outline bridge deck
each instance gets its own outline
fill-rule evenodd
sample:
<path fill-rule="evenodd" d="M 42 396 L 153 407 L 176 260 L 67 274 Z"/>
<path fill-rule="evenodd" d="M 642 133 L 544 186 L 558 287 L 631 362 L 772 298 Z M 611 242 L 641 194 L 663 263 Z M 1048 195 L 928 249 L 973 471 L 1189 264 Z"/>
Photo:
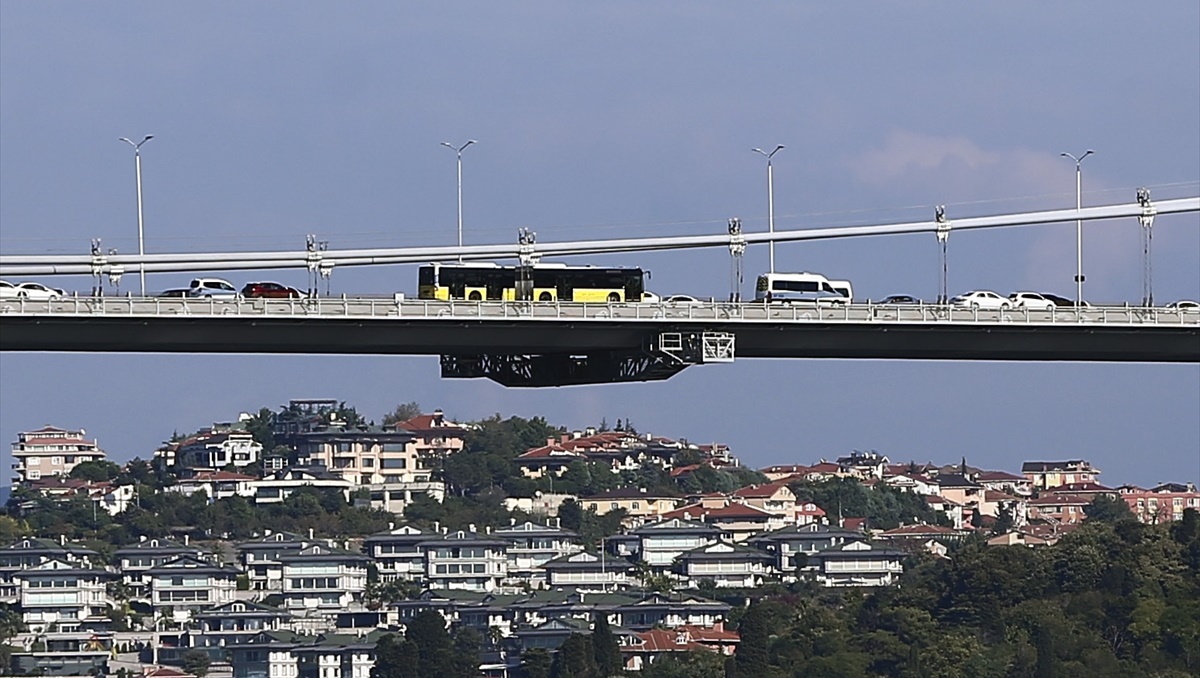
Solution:
<path fill-rule="evenodd" d="M 238 353 L 428 354 L 481 353 L 503 354 L 592 352 L 643 348 L 663 332 L 682 331 L 727 332 L 735 335 L 737 357 L 1174 362 L 1200 362 L 1200 311 L 1119 306 L 1055 309 L 1051 311 L 967 309 L 936 305 L 890 306 L 863 304 L 836 307 L 807 305 L 707 303 L 698 305 L 451 302 L 370 298 L 330 298 L 295 300 L 228 300 L 71 297 L 47 302 L 12 300 L 0 301 L 0 350 Z"/>

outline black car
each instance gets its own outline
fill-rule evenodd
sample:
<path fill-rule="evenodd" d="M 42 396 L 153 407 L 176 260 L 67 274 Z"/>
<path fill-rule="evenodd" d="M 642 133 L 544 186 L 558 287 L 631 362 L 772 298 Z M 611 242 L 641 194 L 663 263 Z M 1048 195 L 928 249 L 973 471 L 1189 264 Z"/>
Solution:
<path fill-rule="evenodd" d="M 921 300 L 909 295 L 891 295 L 878 302 L 880 305 L 903 305 L 922 304 Z"/>
<path fill-rule="evenodd" d="M 1044 293 L 1038 293 L 1047 300 L 1051 301 L 1058 307 L 1074 307 L 1076 304 L 1075 300 L 1066 298 L 1058 295 L 1042 292 Z M 1082 302 L 1082 306 L 1087 307 L 1091 305 L 1086 302 Z"/>

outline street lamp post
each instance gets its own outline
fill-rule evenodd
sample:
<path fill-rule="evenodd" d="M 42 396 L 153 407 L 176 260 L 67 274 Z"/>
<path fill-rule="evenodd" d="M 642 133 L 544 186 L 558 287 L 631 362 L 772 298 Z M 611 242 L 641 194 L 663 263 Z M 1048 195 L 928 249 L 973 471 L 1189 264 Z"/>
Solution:
<path fill-rule="evenodd" d="M 147 135 L 139 142 L 134 142 L 128 138 L 122 137 L 118 141 L 124 141 L 133 147 L 135 152 L 135 166 L 137 193 L 138 235 L 139 270 L 140 277 L 141 297 L 146 296 L 144 263 L 140 260 L 144 255 L 144 236 L 141 177 L 140 148 L 143 144 L 152 139 L 154 135 Z"/>
<path fill-rule="evenodd" d="M 1077 308 L 1082 306 L 1082 287 L 1084 280 L 1082 269 L 1082 220 L 1077 218 L 1077 253 L 1075 282 L 1077 287 L 1076 304 Z M 1061 157 L 1066 157 L 1075 162 L 1076 176 L 1076 191 L 1077 201 L 1076 205 L 1077 213 L 1081 208 L 1081 164 L 1084 159 L 1095 152 L 1090 149 L 1078 157 L 1068 153 L 1061 153 Z"/>
<path fill-rule="evenodd" d="M 448 142 L 443 142 L 440 144 L 456 152 L 457 164 L 458 218 L 458 245 L 461 250 L 463 243 L 462 197 L 462 164 L 461 160 L 463 150 L 473 144 L 478 143 L 474 140 L 469 140 L 457 148 Z M 460 263 L 462 260 L 461 251 L 459 257 Z"/>
<path fill-rule="evenodd" d="M 779 151 L 786 147 L 782 145 L 777 145 L 773 150 L 768 153 L 760 148 L 753 148 L 752 151 L 760 154 L 767 158 L 768 198 L 768 210 L 769 232 L 774 234 L 773 203 L 773 181 L 772 158 Z M 769 272 L 774 273 L 775 267 L 775 254 L 774 256 L 775 244 L 773 238 L 769 243 Z"/>

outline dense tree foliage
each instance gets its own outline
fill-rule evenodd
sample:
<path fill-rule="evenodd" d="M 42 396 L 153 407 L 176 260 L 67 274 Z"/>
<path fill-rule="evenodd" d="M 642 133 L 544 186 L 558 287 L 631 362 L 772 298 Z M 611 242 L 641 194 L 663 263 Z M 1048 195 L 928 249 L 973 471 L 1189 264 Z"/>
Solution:
<path fill-rule="evenodd" d="M 549 652 L 543 648 L 532 648 L 523 652 L 521 656 L 521 678 L 549 678 L 551 670 L 552 662 Z"/>
<path fill-rule="evenodd" d="M 943 514 L 930 508 L 921 495 L 880 484 L 869 489 L 854 478 L 835 478 L 816 482 L 800 481 L 788 485 L 801 501 L 810 501 L 823 508 L 830 516 L 865 517 L 872 528 L 891 529 L 903 524 L 910 524 L 921 521 L 930 524 L 946 524 L 947 520 Z"/>
<path fill-rule="evenodd" d="M 70 472 L 70 478 L 94 482 L 102 482 L 117 479 L 122 473 L 122 468 L 116 463 L 109 461 L 88 461 L 77 464 Z"/>
<path fill-rule="evenodd" d="M 1033 549 L 1021 546 L 989 547 L 976 543 L 962 547 L 950 560 L 930 558 L 916 564 L 905 574 L 899 586 L 869 593 L 812 590 L 798 584 L 791 592 L 771 596 L 737 612 L 741 641 L 735 662 L 736 675 L 769 678 L 780 676 L 865 676 L 1005 678 L 1023 676 L 1166 677 L 1200 674 L 1200 558 L 1200 518 L 1191 510 L 1183 522 L 1170 526 L 1146 526 L 1129 519 L 1089 521 L 1053 546 Z"/>
<path fill-rule="evenodd" d="M 585 634 L 572 633 L 559 648 L 554 656 L 551 669 L 551 678 L 598 678 L 599 674 L 591 642 Z"/>
<path fill-rule="evenodd" d="M 623 658 L 616 639 L 612 632 L 605 614 L 596 615 L 591 638 L 594 658 L 597 666 L 598 675 L 604 678 L 619 674 L 623 668 Z"/>
<path fill-rule="evenodd" d="M 376 660 L 370 678 L 474 678 L 479 675 L 479 651 L 481 639 L 478 633 L 471 629 L 460 629 L 453 634 L 447 632 L 445 619 L 435 610 L 424 610 L 409 621 L 403 638 L 392 633 L 385 635 L 375 644 Z"/>
<path fill-rule="evenodd" d="M 656 659 L 637 674 L 638 678 L 726 678 L 725 657 L 713 651 L 705 650 L 692 650 L 690 651 L 662 656 Z"/>
<path fill-rule="evenodd" d="M 383 417 L 381 422 L 384 427 L 392 426 L 398 423 L 407 421 L 423 414 L 420 404 L 414 400 L 409 402 L 397 405 L 394 410 Z"/>

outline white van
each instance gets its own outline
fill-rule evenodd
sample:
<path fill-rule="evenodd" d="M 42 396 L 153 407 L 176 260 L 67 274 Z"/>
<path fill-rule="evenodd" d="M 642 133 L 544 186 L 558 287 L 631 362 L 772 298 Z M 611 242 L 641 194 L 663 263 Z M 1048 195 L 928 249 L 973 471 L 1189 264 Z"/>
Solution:
<path fill-rule="evenodd" d="M 759 276 L 756 283 L 756 301 L 765 301 L 771 303 L 805 302 L 827 304 L 849 304 L 852 299 L 852 288 L 849 280 L 832 281 L 822 274 L 806 272 L 799 273 L 768 273 Z"/>

